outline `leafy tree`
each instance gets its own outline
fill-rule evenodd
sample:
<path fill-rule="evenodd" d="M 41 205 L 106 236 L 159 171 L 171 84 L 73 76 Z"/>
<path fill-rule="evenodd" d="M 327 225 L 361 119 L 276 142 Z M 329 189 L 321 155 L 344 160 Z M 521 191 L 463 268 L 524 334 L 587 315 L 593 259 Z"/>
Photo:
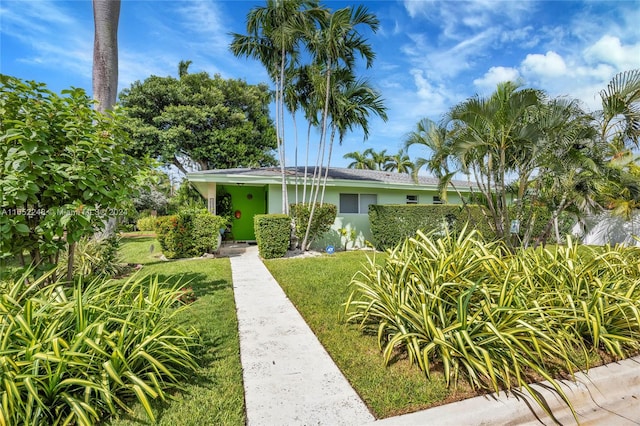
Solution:
<path fill-rule="evenodd" d="M 169 208 L 172 213 L 176 213 L 183 209 L 207 209 L 206 202 L 197 190 L 187 179 L 183 179 L 175 194 L 171 199 L 169 204 Z"/>
<path fill-rule="evenodd" d="M 137 81 L 120 94 L 121 103 L 126 109 L 128 118 L 126 126 L 134 141 L 129 153 L 136 156 L 150 156 L 165 164 L 172 164 L 185 174 L 190 169 L 221 169 L 237 167 L 249 167 L 270 166 L 276 164 L 271 152 L 276 146 L 275 132 L 268 111 L 270 95 L 266 85 L 250 85 L 241 80 L 225 79 L 216 74 L 212 79 L 206 72 L 191 74 L 187 73 L 188 61 L 180 64 L 180 78 L 151 76 L 143 82 Z"/>
<path fill-rule="evenodd" d="M 167 213 L 167 209 L 172 193 L 171 182 L 167 174 L 156 168 L 143 169 L 136 177 L 137 184 L 139 188 L 139 194 L 132 199 L 133 206 L 137 212 L 154 210 L 158 215 L 163 215 Z"/>
<path fill-rule="evenodd" d="M 123 152 L 127 142 L 120 124 L 121 118 L 120 111 L 101 113 L 93 109 L 93 103 L 82 89 L 65 90 L 60 96 L 46 89 L 44 84 L 24 81 L 0 74 L 0 109 L 2 116 L 0 127 L 0 251 L 0 259 L 17 256 L 26 267 L 23 252 L 28 252 L 34 265 L 46 269 L 56 264 L 60 251 L 67 247 L 72 251 L 74 243 L 104 227 L 105 218 L 122 214 L 121 208 L 131 196 L 131 171 L 140 168 L 141 164 Z M 73 271 L 73 256 L 69 256 L 67 271 Z"/>

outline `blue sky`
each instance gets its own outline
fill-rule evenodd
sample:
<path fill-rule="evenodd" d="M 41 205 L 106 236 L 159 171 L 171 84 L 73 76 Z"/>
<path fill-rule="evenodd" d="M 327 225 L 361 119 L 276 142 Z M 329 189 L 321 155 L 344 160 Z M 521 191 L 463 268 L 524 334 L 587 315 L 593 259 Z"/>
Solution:
<path fill-rule="evenodd" d="M 489 0 L 469 1 L 380 0 L 359 2 L 325 1 L 326 6 L 335 9 L 349 5 L 363 4 L 381 20 L 380 31 L 368 35 L 377 57 L 372 68 L 359 70 L 382 94 L 388 107 L 389 122 L 371 121 L 369 138 L 365 143 L 361 134 L 350 134 L 335 152 L 331 165 L 345 167 L 344 153 L 372 148 L 394 154 L 401 147 L 405 136 L 423 116 L 437 120 L 452 106 L 476 94 L 489 94 L 499 81 L 520 79 L 525 85 L 545 90 L 552 96 L 567 96 L 582 100 L 588 110 L 599 110 L 599 93 L 616 73 L 640 67 L 640 1 L 504 1 Z M 119 33 L 119 90 L 151 75 L 176 76 L 179 60 L 192 60 L 191 72 L 203 71 L 229 78 L 242 78 L 250 83 L 267 82 L 267 76 L 259 63 L 234 57 L 229 51 L 230 32 L 245 33 L 245 16 L 252 7 L 264 4 L 257 1 L 180 0 L 122 0 Z M 3 0 L 0 4 L 0 72 L 24 79 L 42 81 L 56 92 L 72 86 L 91 90 L 93 31 L 91 0 Z M 288 149 L 286 162 L 293 164 L 293 153 Z M 412 158 L 428 153 L 411 150 Z M 291 129 L 286 136 L 292 140 Z"/>

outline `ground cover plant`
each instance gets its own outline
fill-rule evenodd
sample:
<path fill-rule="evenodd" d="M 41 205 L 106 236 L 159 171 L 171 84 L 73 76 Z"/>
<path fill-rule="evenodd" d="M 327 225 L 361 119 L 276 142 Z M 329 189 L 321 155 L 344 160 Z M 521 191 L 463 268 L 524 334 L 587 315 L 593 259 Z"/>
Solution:
<path fill-rule="evenodd" d="M 176 288 L 162 286 L 156 278 L 131 278 L 121 283 L 100 278 L 87 282 L 80 280 L 72 285 L 63 285 L 58 282 L 46 285 L 47 274 L 34 281 L 28 281 L 26 273 L 21 279 L 8 284 L 0 299 L 0 373 L 2 377 L 0 424 L 71 424 L 90 425 L 120 409 L 127 410 L 132 399 L 140 402 L 150 420 L 156 419 L 148 402 L 152 399 L 164 399 L 196 370 L 194 353 L 199 340 L 196 332 L 174 321 L 180 309 L 178 301 L 179 293 Z"/>
<path fill-rule="evenodd" d="M 508 389 L 529 389 L 528 383 L 545 378 L 570 407 L 569 402 L 556 378 L 569 377 L 578 369 L 589 368 L 596 358 L 618 359 L 637 353 L 640 348 L 640 280 L 637 249 L 617 247 L 595 248 L 580 246 L 569 239 L 566 246 L 520 250 L 513 254 L 500 242 L 487 243 L 474 231 L 434 238 L 419 233 L 391 251 L 383 262 L 370 261 L 366 268 L 356 274 L 352 282 L 352 291 L 346 303 L 346 313 L 349 321 L 357 323 L 367 332 L 375 333 L 386 364 L 403 352 L 429 377 L 433 371 L 443 371 L 448 387 L 456 387 L 464 380 L 475 389 L 497 392 Z M 535 392 L 530 392 L 534 399 L 539 399 Z"/>
<path fill-rule="evenodd" d="M 122 238 L 120 254 L 125 261 L 142 266 L 135 276 L 105 282 L 101 279 L 90 283 L 82 298 L 67 294 L 65 299 L 47 304 L 46 292 L 53 292 L 57 298 L 63 298 L 58 286 L 39 287 L 40 282 L 32 282 L 28 302 L 7 291 L 8 281 L 2 283 L 0 358 L 4 386 L 0 391 L 0 424 L 27 424 L 31 418 L 37 424 L 57 424 L 68 420 L 75 424 L 94 424 L 99 421 L 114 425 L 146 424 L 151 416 L 159 424 L 205 424 L 244 425 L 244 403 L 237 328 L 232 290 L 230 265 L 227 259 L 192 260 L 171 262 L 161 261 L 157 241 L 150 237 Z M 171 352 L 171 339 L 184 339 L 193 349 L 186 362 L 176 370 L 176 363 L 181 357 Z M 139 306 L 155 304 L 170 304 L 156 316 Z M 138 305 L 114 303 L 114 294 L 132 298 Z M 170 323 L 174 331 L 165 337 L 157 333 Z M 107 321 L 115 312 L 122 314 L 123 319 L 115 323 Z M 112 354 L 111 358 L 103 359 L 100 350 Z M 163 365 L 174 378 L 164 376 Z M 115 416 L 105 417 L 112 412 L 111 407 L 115 408 Z M 17 369 L 26 370 L 19 377 Z M 84 324 L 83 333 L 76 330 Z M 72 286 L 65 293 L 76 291 Z"/>
<path fill-rule="evenodd" d="M 155 275 L 169 286 L 175 285 L 180 289 L 185 289 L 184 296 L 188 306 L 177 315 L 182 326 L 195 328 L 200 336 L 200 350 L 196 353 L 197 369 L 190 379 L 182 383 L 182 390 L 172 394 L 169 400 L 151 402 L 158 425 L 221 425 L 240 426 L 245 424 L 243 383 L 239 352 L 238 328 L 233 294 L 229 259 L 198 259 L 163 261 L 159 259 L 161 252 L 157 241 L 154 237 L 133 235 L 122 238 L 120 252 L 123 259 L 128 263 L 142 265 L 138 275 L 144 276 Z M 134 404 L 132 414 L 122 413 L 105 423 L 113 426 L 131 426 L 144 424 L 148 421 L 142 404 Z"/>
<path fill-rule="evenodd" d="M 434 374 L 431 381 L 426 381 L 423 374 L 403 356 L 399 355 L 390 366 L 385 366 L 380 357 L 375 335 L 364 335 L 357 326 L 346 324 L 341 313 L 343 304 L 350 292 L 349 283 L 354 274 L 367 262 L 367 251 L 350 251 L 315 257 L 264 260 L 265 264 L 349 381 L 377 417 L 382 418 L 413 411 L 444 403 L 471 395 L 468 386 L 463 385 L 456 390 L 448 389 L 444 380 L 439 374 Z M 377 261 L 383 261 L 384 253 L 376 257 Z"/>

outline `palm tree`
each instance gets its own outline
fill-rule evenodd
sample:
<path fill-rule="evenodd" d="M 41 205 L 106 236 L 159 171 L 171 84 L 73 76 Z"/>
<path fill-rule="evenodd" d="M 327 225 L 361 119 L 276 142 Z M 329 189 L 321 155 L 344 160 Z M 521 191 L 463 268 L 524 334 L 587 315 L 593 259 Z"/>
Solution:
<path fill-rule="evenodd" d="M 484 196 L 498 238 L 508 241 L 509 221 L 506 180 L 508 173 L 515 171 L 522 165 L 539 138 L 539 128 L 530 118 L 540 105 L 544 97 L 542 91 L 531 89 L 520 89 L 519 85 L 512 82 L 498 84 L 496 91 L 489 98 L 474 97 L 453 107 L 449 114 L 452 126 L 451 136 L 452 140 L 449 153 L 461 164 L 463 172 L 473 174 L 478 188 Z"/>
<path fill-rule="evenodd" d="M 572 211 L 578 218 L 599 208 L 598 195 L 603 186 L 605 160 L 603 144 L 597 141 L 595 129 L 591 125 L 592 118 L 583 111 L 578 102 L 562 99 L 555 99 L 539 107 L 536 121 L 542 136 L 531 156 L 533 166 L 538 172 L 529 183 L 531 204 L 545 204 L 551 212 L 551 216 L 538 242 L 545 241 L 553 225 L 555 230 L 556 240 L 560 239 L 558 221 L 560 214 L 565 211 Z M 523 245 L 528 245 L 533 227 L 531 223 L 523 240 Z M 522 200 L 525 195 L 520 184 L 518 199 Z M 529 175 L 523 175 L 522 180 L 527 179 Z"/>
<path fill-rule="evenodd" d="M 384 165 L 383 170 L 388 171 L 402 173 L 411 174 L 414 168 L 414 164 L 404 149 L 400 149 L 397 154 L 388 157 L 387 161 Z"/>
<path fill-rule="evenodd" d="M 427 118 L 423 118 L 417 124 L 415 129 L 406 136 L 404 148 L 407 152 L 410 147 L 416 146 L 427 149 L 427 151 L 431 153 L 430 157 L 418 157 L 415 162 L 412 172 L 413 179 L 417 182 L 419 171 L 424 167 L 432 175 L 438 179 L 438 187 L 441 199 L 446 201 L 447 197 L 447 188 L 451 182 L 455 174 L 461 169 L 461 165 L 451 153 L 451 142 L 447 128 L 443 125 L 439 125 Z"/>
<path fill-rule="evenodd" d="M 389 161 L 390 157 L 387 153 L 386 149 L 378 152 L 371 148 L 366 149 L 363 154 L 370 156 L 371 160 L 374 165 L 374 170 L 383 170 L 385 164 Z"/>
<path fill-rule="evenodd" d="M 330 113 L 331 121 L 331 133 L 327 165 L 331 159 L 331 151 L 336 133 L 338 134 L 338 139 L 340 146 L 347 132 L 357 127 L 363 130 L 365 142 L 369 135 L 369 114 L 374 114 L 387 121 L 386 108 L 379 92 L 372 88 L 366 80 L 356 80 L 351 72 L 347 70 L 333 74 L 337 77 L 333 88 L 334 92 L 331 97 Z M 323 205 L 329 165 L 325 170 L 320 204 Z"/>
<path fill-rule="evenodd" d="M 353 160 L 347 167 L 351 169 L 370 170 L 375 170 L 375 165 L 372 161 L 370 157 L 366 155 L 363 152 L 356 151 L 352 152 L 349 152 L 342 157 L 346 159 L 351 159 Z"/>
<path fill-rule="evenodd" d="M 599 114 L 600 139 L 610 142 L 613 155 L 631 147 L 638 147 L 640 143 L 640 69 L 634 69 L 615 75 L 606 88 L 600 92 L 603 108 Z"/>
<path fill-rule="evenodd" d="M 637 157 L 632 150 L 640 145 L 640 69 L 634 69 L 615 75 L 606 88 L 600 92 L 602 103 L 602 110 L 596 113 L 600 140 L 608 145 L 609 164 L 609 181 L 603 194 L 603 198 L 607 204 L 614 212 L 623 216 L 630 220 L 634 211 L 640 204 L 640 197 L 638 189 L 640 185 L 640 174 L 638 170 Z"/>
<path fill-rule="evenodd" d="M 304 34 L 309 32 L 315 25 L 316 20 L 321 18 L 327 12 L 323 9 L 319 8 L 317 0 L 267 0 L 266 6 L 256 7 L 249 12 L 246 26 L 248 35 L 233 34 L 233 40 L 230 47 L 234 55 L 251 57 L 259 60 L 265 67 L 275 86 L 276 122 L 276 130 L 282 180 L 282 209 L 284 213 L 288 213 L 288 205 L 285 166 L 284 115 L 285 104 L 284 95 L 286 69 L 296 63 L 299 52 L 299 45 Z"/>
<path fill-rule="evenodd" d="M 318 22 L 319 28 L 307 34 L 308 47 L 316 64 L 322 66 L 325 78 L 324 89 L 324 104 L 321 121 L 321 133 L 319 145 L 320 171 L 324 165 L 323 161 L 326 145 L 327 133 L 329 126 L 329 109 L 331 100 L 333 72 L 337 69 L 343 69 L 352 70 L 355 64 L 355 57 L 358 53 L 366 62 L 367 69 L 371 66 L 375 55 L 369 43 L 358 31 L 356 27 L 363 26 L 370 28 L 374 32 L 378 30 L 379 20 L 363 6 L 358 6 L 357 8 L 347 7 L 337 10 Z M 306 249 L 310 228 L 313 218 L 319 190 L 320 180 L 318 180 L 311 207 L 308 226 L 301 246 Z M 331 152 L 333 143 L 331 139 L 328 151 Z M 330 166 L 330 156 L 326 166 Z"/>

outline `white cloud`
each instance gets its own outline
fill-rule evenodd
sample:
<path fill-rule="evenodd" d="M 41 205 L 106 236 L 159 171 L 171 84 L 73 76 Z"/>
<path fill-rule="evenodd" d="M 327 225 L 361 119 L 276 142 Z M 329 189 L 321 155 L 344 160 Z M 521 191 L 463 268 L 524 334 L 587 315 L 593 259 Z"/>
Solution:
<path fill-rule="evenodd" d="M 486 72 L 482 78 L 476 79 L 473 82 L 475 86 L 482 90 L 489 92 L 493 91 L 499 83 L 507 81 L 517 81 L 521 78 L 518 70 L 514 68 L 498 66 L 496 67 L 492 67 Z"/>
<path fill-rule="evenodd" d="M 640 65 L 640 42 L 632 45 L 623 45 L 619 38 L 607 34 L 603 36 L 594 44 L 587 47 L 584 51 L 584 56 L 587 62 L 591 64 L 605 63 L 611 65 L 620 71 L 636 68 Z"/>
<path fill-rule="evenodd" d="M 564 60 L 560 55 L 553 51 L 548 51 L 545 55 L 537 54 L 528 54 L 522 63 L 521 68 L 524 75 L 532 75 L 537 78 L 540 77 L 549 78 L 565 76 L 567 73 L 567 67 Z"/>
<path fill-rule="evenodd" d="M 207 1 L 190 1 L 186 2 L 179 2 L 179 6 L 177 10 L 182 19 L 182 30 L 195 36 L 191 41 L 193 45 L 207 48 L 209 51 L 222 52 L 228 52 L 228 46 L 231 40 L 228 27 L 224 15 L 219 8 L 217 2 Z"/>

